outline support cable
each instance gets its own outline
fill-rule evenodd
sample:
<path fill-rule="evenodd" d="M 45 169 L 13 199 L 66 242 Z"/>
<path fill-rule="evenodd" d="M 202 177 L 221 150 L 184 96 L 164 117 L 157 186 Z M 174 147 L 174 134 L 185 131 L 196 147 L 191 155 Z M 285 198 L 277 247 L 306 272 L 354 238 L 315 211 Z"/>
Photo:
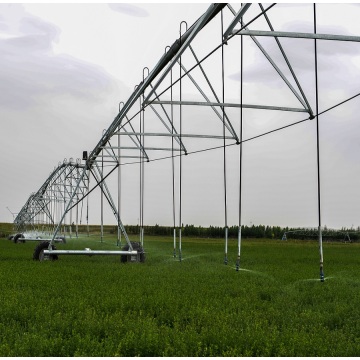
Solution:
<path fill-rule="evenodd" d="M 89 185 L 88 186 L 88 190 L 86 195 L 83 195 L 83 196 L 78 202 L 82 201 L 85 197 L 89 198 L 90 193 L 92 193 L 97 187 L 101 185 L 101 183 L 105 181 L 120 165 L 118 163 L 111 171 L 102 178 L 102 181 L 96 181 L 96 185 L 95 185 L 90 189 Z M 88 182 L 88 184 L 90 184 L 90 172 L 93 174 L 90 167 L 90 169 L 88 169 L 89 173 Z M 88 221 L 88 216 L 89 212 L 87 208 L 87 223 Z M 137 164 L 138 162 L 134 163 L 129 163 L 129 165 L 132 164 Z M 75 202 L 71 208 L 75 206 L 76 204 Z M 87 207 L 88 208 L 89 208 L 88 204 Z"/>
<path fill-rule="evenodd" d="M 317 116 L 321 115 L 331 110 L 332 110 L 337 107 L 344 104 L 349 101 L 352 100 L 357 97 L 360 96 L 360 93 L 359 93 L 355 95 L 335 105 L 317 114 Z"/>
<path fill-rule="evenodd" d="M 246 142 L 251 141 L 256 139 L 285 129 L 305 122 L 311 119 L 309 117 L 304 119 L 303 119 L 294 123 L 280 127 L 252 137 L 246 139 L 241 141 L 240 144 L 235 143 L 227 144 L 226 147 L 237 145 L 240 145 Z M 320 115 L 329 111 L 355 98 L 360 96 L 360 93 L 359 93 L 317 114 Z M 223 144 L 219 146 L 217 146 L 199 150 L 191 151 L 193 152 L 188 152 L 188 155 L 200 153 L 214 150 L 223 148 Z M 173 157 L 179 157 L 180 155 L 172 155 L 170 156 L 162 157 L 153 159 L 148 161 L 152 162 L 169 159 Z M 87 191 L 86 196 L 85 194 L 80 200 L 79 198 L 79 202 L 88 196 L 99 184 L 96 184 L 92 189 Z M 103 181 L 114 172 L 120 164 L 117 164 L 108 174 L 104 176 Z M 124 163 L 121 165 L 134 165 L 139 162 L 129 162 L 128 163 Z M 89 215 L 88 207 L 89 207 L 87 202 L 87 216 L 86 218 L 88 223 L 88 213 Z M 90 177 L 88 175 L 88 184 L 87 189 L 89 189 Z M 60 200 L 58 200 L 58 204 L 60 205 Z"/>
<path fill-rule="evenodd" d="M 130 250 L 133 250 L 131 243 L 127 235 L 126 231 L 124 227 L 117 211 L 116 206 L 111 196 L 111 194 L 105 182 L 105 177 L 104 179 L 100 168 L 97 163 L 95 168 L 99 174 L 99 179 L 97 176 L 95 172 L 91 169 L 90 170 L 94 176 L 95 180 L 98 184 L 102 184 L 101 190 L 105 196 L 113 212 L 113 213 L 117 220 L 119 226 L 120 226 Z"/>
<path fill-rule="evenodd" d="M 281 127 L 252 137 L 244 140 L 243 139 L 242 143 L 250 141 L 261 137 L 270 134 L 284 129 L 304 122 L 309 120 L 309 118 L 307 118 L 297 122 L 287 125 Z M 193 152 L 188 152 L 188 154 L 193 154 L 200 153 L 223 148 L 223 145 L 218 145 L 220 146 L 216 146 L 204 149 L 192 151 Z M 168 159 L 169 159 L 173 156 L 169 155 L 171 156 L 167 156 L 149 160 L 149 162 L 153 162 Z M 104 180 L 116 169 L 118 165 L 117 165 L 104 177 L 103 181 Z M 135 165 L 139 163 L 137 160 L 136 162 L 131 162 L 121 164 L 123 165 Z M 237 145 L 239 145 L 239 144 L 235 142 L 231 144 L 226 144 L 226 147 Z M 176 157 L 180 157 L 180 154 L 176 155 L 174 155 L 174 159 Z M 89 191 L 91 192 L 97 187 L 95 186 Z M 82 197 L 84 198 L 88 195 L 84 196 Z"/>

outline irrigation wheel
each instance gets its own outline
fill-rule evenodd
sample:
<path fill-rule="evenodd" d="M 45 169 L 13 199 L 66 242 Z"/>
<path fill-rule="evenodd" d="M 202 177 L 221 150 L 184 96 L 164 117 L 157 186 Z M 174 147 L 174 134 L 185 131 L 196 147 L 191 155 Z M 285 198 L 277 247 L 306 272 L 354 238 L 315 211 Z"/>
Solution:
<path fill-rule="evenodd" d="M 14 243 L 25 243 L 25 240 L 22 239 L 24 239 L 24 235 L 20 233 L 19 233 L 15 235 L 12 240 L 13 240 Z"/>
<path fill-rule="evenodd" d="M 50 241 L 41 241 L 36 247 L 33 254 L 33 260 L 41 261 L 48 260 L 55 261 L 53 260 L 58 260 L 58 256 L 56 255 L 45 255 L 43 251 L 49 248 Z M 51 247 L 52 250 L 56 250 L 56 248 L 53 244 Z"/>
<path fill-rule="evenodd" d="M 133 248 L 133 250 L 137 250 L 138 252 L 137 256 L 127 255 L 121 255 L 121 261 L 122 263 L 131 262 L 145 262 L 145 254 L 144 250 L 139 242 L 131 242 L 131 244 Z M 129 250 L 129 246 L 127 243 L 122 249 L 122 250 L 127 251 Z M 135 258 L 136 256 L 136 260 Z"/>

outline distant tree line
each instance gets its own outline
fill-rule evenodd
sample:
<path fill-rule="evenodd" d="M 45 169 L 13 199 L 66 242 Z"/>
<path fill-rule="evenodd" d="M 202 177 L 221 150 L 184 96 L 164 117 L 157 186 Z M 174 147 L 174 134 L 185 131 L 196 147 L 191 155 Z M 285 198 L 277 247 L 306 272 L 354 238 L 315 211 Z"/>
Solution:
<path fill-rule="evenodd" d="M 318 232 L 317 228 L 310 229 L 308 228 L 293 228 L 276 226 L 254 225 L 250 226 L 242 225 L 241 230 L 242 238 L 248 238 L 285 239 L 308 240 L 312 239 L 317 240 L 318 236 Z M 182 237 L 211 238 L 224 238 L 225 228 L 216 226 L 205 227 L 186 224 L 182 226 Z M 341 230 L 328 229 L 325 225 L 323 231 L 323 241 L 337 241 L 354 242 L 360 240 L 360 227 L 347 229 L 343 227 Z M 145 235 L 173 236 L 173 226 L 161 226 L 157 224 L 153 226 L 144 226 Z M 81 225 L 77 226 L 80 233 L 86 233 L 88 229 L 90 233 L 100 233 L 101 229 L 100 225 Z M 0 237 L 6 237 L 11 233 L 13 233 L 12 224 L 1 224 L 0 229 Z M 139 225 L 125 225 L 125 229 L 129 235 L 136 235 L 140 233 L 140 229 Z M 228 228 L 228 237 L 235 240 L 238 236 L 238 226 L 232 226 Z M 117 226 L 111 225 L 104 225 L 104 233 L 117 234 Z M 72 225 L 72 232 L 76 232 L 76 226 Z M 67 224 L 67 232 L 69 227 Z"/>
<path fill-rule="evenodd" d="M 254 225 L 250 226 L 242 225 L 241 230 L 242 238 L 256 238 L 279 239 L 283 239 L 285 234 L 287 239 L 295 239 L 300 240 L 317 239 L 318 235 L 317 229 L 297 228 L 293 228 L 276 226 Z M 225 233 L 225 228 L 216 226 L 205 227 L 190 225 L 188 224 L 182 227 L 182 236 L 187 237 L 210 238 L 223 238 Z M 356 230 L 352 228 L 350 229 L 343 228 L 340 230 L 330 230 L 325 226 L 323 230 L 323 237 L 324 241 L 330 240 L 333 241 L 357 241 L 360 237 L 360 227 Z M 173 236 L 173 227 L 156 225 L 154 226 L 144 226 L 144 233 L 150 235 Z M 140 230 L 139 225 L 129 225 L 125 226 L 127 233 L 132 235 L 139 234 Z M 228 228 L 228 238 L 238 238 L 238 226 L 232 226 Z"/>

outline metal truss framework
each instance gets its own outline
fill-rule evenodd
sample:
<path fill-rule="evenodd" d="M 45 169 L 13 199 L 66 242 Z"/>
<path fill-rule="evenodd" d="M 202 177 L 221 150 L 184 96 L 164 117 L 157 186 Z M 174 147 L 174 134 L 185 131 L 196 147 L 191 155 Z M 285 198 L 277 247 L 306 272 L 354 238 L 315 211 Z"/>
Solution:
<path fill-rule="evenodd" d="M 27 201 L 14 220 L 15 229 L 20 232 L 34 231 L 52 233 L 55 229 L 69 202 L 74 193 L 76 199 L 85 196 L 88 189 L 88 176 L 83 177 L 81 182 L 76 186 L 85 167 L 79 159 L 75 162 L 71 158 L 68 162 L 65 158 L 64 163 L 59 163 L 50 174 L 46 180 L 36 193 L 31 194 Z M 78 225 L 79 211 L 77 207 L 75 217 L 73 220 L 73 213 L 70 211 L 67 224 L 71 225 L 75 220 Z M 69 226 L 69 231 L 71 235 L 71 226 Z M 65 220 L 63 230 L 65 233 Z"/>
<path fill-rule="evenodd" d="M 167 158 L 172 158 L 174 247 L 174 256 L 176 256 L 176 241 L 178 235 L 179 257 L 181 261 L 182 193 L 182 164 L 184 155 L 219 148 L 223 148 L 225 228 L 225 263 L 227 263 L 227 187 L 226 148 L 235 145 L 239 146 L 239 231 L 236 270 L 240 265 L 242 212 L 242 189 L 241 184 L 242 162 L 242 144 L 252 139 L 243 139 L 242 131 L 244 111 L 255 111 L 262 117 L 270 112 L 285 113 L 292 122 L 284 127 L 263 133 L 259 136 L 313 119 L 318 122 L 317 55 L 317 42 L 335 41 L 356 43 L 360 41 L 360 36 L 316 33 L 316 4 L 313 5 L 313 31 L 308 33 L 276 31 L 271 20 L 272 12 L 278 5 L 272 4 L 265 8 L 262 4 L 210 4 L 205 13 L 189 28 L 185 22 L 180 23 L 180 36 L 165 52 L 152 70 L 144 67 L 142 80 L 127 101 L 119 103 L 119 112 L 92 151 L 84 155 L 85 164 L 60 166 L 55 172 L 63 174 L 62 181 L 67 184 L 64 188 L 51 178 L 36 194 L 31 196 L 14 223 L 20 227 L 25 223 L 35 222 L 38 217 L 45 217 L 54 230 L 53 239 L 61 228 L 67 213 L 87 195 L 86 186 L 91 173 L 107 199 L 118 221 L 119 230 L 128 240 L 120 219 L 121 177 L 125 164 L 139 163 L 140 189 L 140 241 L 143 245 L 144 231 L 144 195 L 145 163 Z M 269 103 L 269 98 L 261 97 L 254 103 L 246 102 L 244 59 L 244 43 L 250 39 L 259 55 L 266 59 L 270 68 L 280 81 L 287 95 L 283 105 Z M 309 92 L 292 63 L 282 42 L 285 37 L 293 40 L 304 39 L 315 44 L 314 57 L 311 70 L 316 78 L 316 102 L 313 94 Z M 227 78 L 235 71 L 229 64 L 229 58 L 237 60 L 240 82 L 238 95 L 229 95 Z M 322 246 L 320 200 L 319 141 L 317 150 L 318 168 L 318 207 L 319 223 L 318 230 L 320 254 L 320 278 L 324 280 Z M 118 169 L 118 204 L 114 202 L 105 180 Z M 281 61 L 260 41 L 266 38 L 273 40 L 272 45 L 281 55 Z M 60 219 L 54 216 L 55 203 L 63 205 L 64 211 Z M 177 179 L 174 174 L 175 165 L 179 170 Z M 179 186 L 179 193 L 175 194 L 175 182 Z"/>
<path fill-rule="evenodd" d="M 65 235 L 67 233 L 72 237 L 73 229 L 75 232 L 75 237 L 78 237 L 79 218 L 81 223 L 84 202 L 83 201 L 89 194 L 90 179 L 91 174 L 100 186 L 114 212 L 115 217 L 119 220 L 118 226 L 125 236 L 126 241 L 131 245 L 124 228 L 118 216 L 116 208 L 106 184 L 102 177 L 100 168 L 87 169 L 78 158 L 75 163 L 71 158 L 68 162 L 66 159 L 56 167 L 55 167 L 39 190 L 31 195 L 14 220 L 14 224 L 15 230 L 19 233 L 26 233 L 26 241 L 33 240 L 44 239 L 37 236 L 40 234 L 55 234 L 47 240 L 55 241 L 57 234 Z M 88 228 L 88 214 L 86 214 L 87 226 Z"/>

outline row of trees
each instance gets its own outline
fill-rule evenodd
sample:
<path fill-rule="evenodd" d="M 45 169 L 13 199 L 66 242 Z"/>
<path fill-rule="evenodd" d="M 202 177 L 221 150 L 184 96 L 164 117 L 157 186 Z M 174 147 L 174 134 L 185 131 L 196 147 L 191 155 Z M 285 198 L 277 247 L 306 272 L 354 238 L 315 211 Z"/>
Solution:
<path fill-rule="evenodd" d="M 303 240 L 312 239 L 316 240 L 318 237 L 318 230 L 315 228 L 311 229 L 307 228 L 293 228 L 276 226 L 254 225 L 251 226 L 243 225 L 241 230 L 243 238 L 256 238 L 279 239 L 294 239 Z M 209 227 L 196 226 L 187 224 L 182 226 L 182 236 L 186 237 L 209 238 L 224 238 L 225 231 L 224 227 L 211 226 Z M 324 241 L 340 241 L 351 242 L 360 240 L 360 226 L 356 229 L 352 228 L 348 229 L 343 227 L 339 230 L 329 229 L 325 226 L 322 233 Z M 161 226 L 157 224 L 154 226 L 144 226 L 145 235 L 173 236 L 173 227 L 167 226 Z M 98 225 L 79 225 L 78 228 L 79 233 L 85 233 L 89 230 L 90 233 L 100 233 L 101 227 Z M 14 232 L 12 228 L 12 224 L 0 224 L 0 238 L 5 237 Z M 139 225 L 125 225 L 125 229 L 129 235 L 136 235 L 140 233 L 140 229 Z M 232 226 L 228 228 L 228 237 L 235 239 L 238 235 L 238 226 Z M 117 234 L 117 227 L 112 225 L 104 225 L 104 233 Z M 72 226 L 72 232 L 75 233 L 75 226 Z"/>
<path fill-rule="evenodd" d="M 243 225 L 241 229 L 242 237 L 246 238 L 291 239 L 317 239 L 318 234 L 317 229 L 293 228 L 276 226 L 254 225 L 251 226 Z M 214 226 L 206 227 L 190 225 L 183 225 L 182 230 L 182 236 L 187 237 L 212 238 L 224 238 L 225 228 Z M 342 228 L 341 230 L 330 230 L 325 227 L 323 230 L 323 236 L 324 240 L 355 241 L 360 238 L 360 229 L 358 230 Z M 144 230 L 145 234 L 150 235 L 173 236 L 173 227 L 163 226 L 157 224 L 154 226 L 144 226 Z M 128 234 L 138 234 L 140 231 L 139 225 L 127 225 L 125 227 Z M 228 238 L 237 238 L 238 234 L 238 226 L 232 226 L 228 228 Z"/>

